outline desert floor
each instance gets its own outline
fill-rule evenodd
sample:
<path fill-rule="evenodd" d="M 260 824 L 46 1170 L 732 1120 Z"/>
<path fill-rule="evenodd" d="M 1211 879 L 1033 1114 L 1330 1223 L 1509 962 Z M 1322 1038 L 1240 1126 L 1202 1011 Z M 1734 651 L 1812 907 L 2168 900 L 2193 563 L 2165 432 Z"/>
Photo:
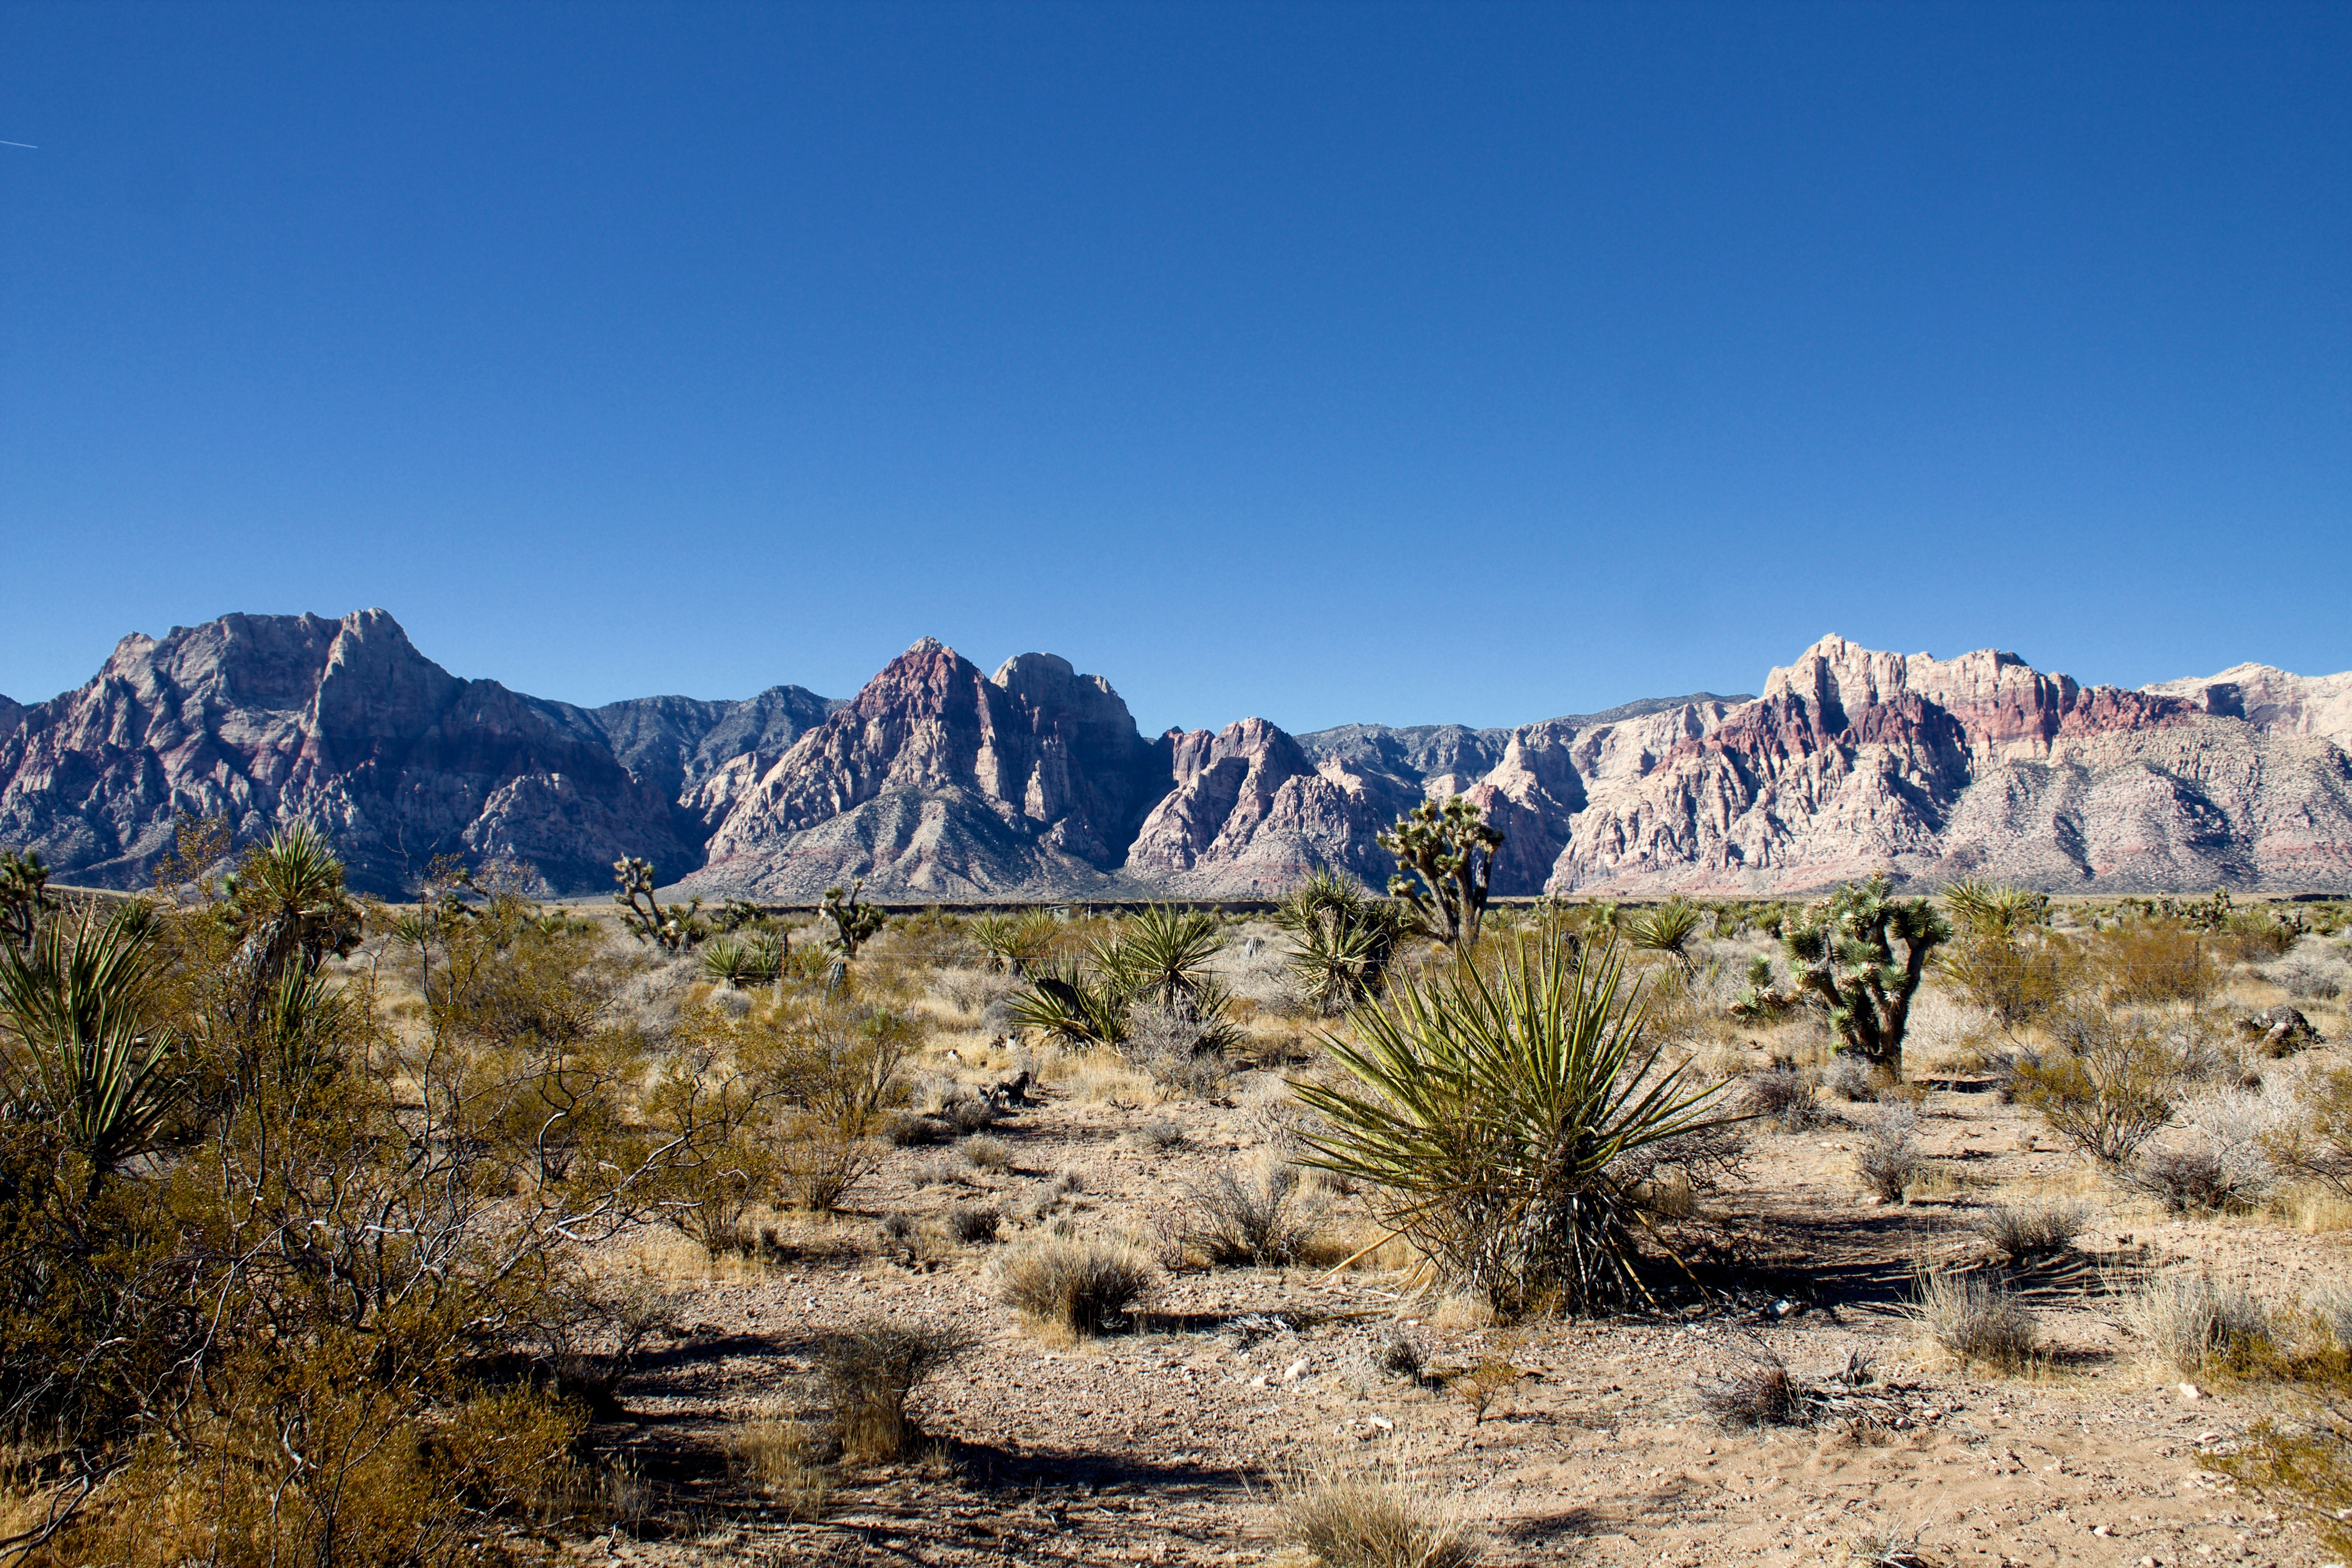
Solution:
<path fill-rule="evenodd" d="M 656 1342 L 595 1438 L 683 1530 L 609 1532 L 572 1552 L 624 1563 L 853 1561 L 868 1563 L 1250 1563 L 1299 1558 L 1279 1542 L 1277 1496 L 1301 1476 L 1361 1467 L 1428 1494 L 1483 1531 L 1486 1561 L 1615 1563 L 2314 1564 L 2329 1560 L 2310 1533 L 2199 1465 L 2285 1403 L 2276 1391 L 2200 1387 L 2152 1362 L 2119 1326 L 2116 1289 L 2146 1269 L 2189 1267 L 2251 1280 L 2273 1301 L 2352 1281 L 2344 1206 L 2315 1202 L 2252 1216 L 2182 1222 L 2105 1183 L 1981 1078 L 1926 1063 L 1922 1134 L 1942 1173 L 1906 1204 L 1870 1200 L 1853 1173 L 1850 1138 L 1872 1107 L 1828 1104 L 1842 1120 L 1800 1132 L 1756 1131 L 1746 1182 L 1706 1198 L 1686 1247 L 1706 1285 L 1640 1319 L 1480 1327 L 1475 1311 L 1422 1294 L 1393 1245 L 1342 1268 L 1171 1269 L 1125 1333 L 1057 1343 L 996 1300 L 992 1264 L 1042 1227 L 1152 1242 L 1195 1183 L 1282 1152 L 1293 1113 L 1284 1081 L 1311 1066 L 1315 1020 L 1260 1026 L 1258 1060 L 1213 1100 L 1160 1097 L 1139 1074 L 1045 1053 L 1038 1100 L 992 1128 L 1008 1163 L 983 1170 L 942 1149 L 896 1150 L 835 1219 L 772 1215 L 774 1247 L 759 1258 L 709 1259 L 680 1237 L 642 1234 L 605 1261 L 652 1277 L 677 1299 L 678 1333 Z M 980 1347 L 918 1395 L 924 1442 L 909 1462 L 837 1473 L 821 1520 L 793 1520 L 740 1460 L 747 1425 L 806 1410 L 813 1333 L 877 1315 L 974 1330 Z M 1983 1250 L 1968 1226 L 1987 1205 L 2044 1196 L 2080 1199 L 2095 1215 L 2070 1251 L 2016 1278 L 2039 1316 L 2042 1355 L 2009 1376 L 1954 1364 L 1925 1339 L 1909 1310 L 1917 1260 L 1965 1263 Z M 1699 1403 L 1701 1381 L 1740 1365 L 1761 1345 L 1813 1383 L 1864 1357 L 1868 1415 L 1798 1428 L 1726 1429 Z M 931 1002 L 930 1080 L 984 1083 L 1010 1068 L 1018 1047 L 982 1025 L 977 994 Z M 981 1202 L 1005 1215 L 997 1242 L 955 1245 L 940 1225 L 950 1207 Z M 1427 1354 L 1418 1381 L 1377 1371 L 1371 1347 L 1401 1326 Z M 1334 1252 L 1371 1230 L 1360 1194 L 1323 1193 Z M 1461 1376 L 1484 1363 L 1497 1386 L 1481 1412 L 1461 1390 Z M 2334 1042 L 2348 1032 L 2340 1005 L 2302 1004 Z"/>

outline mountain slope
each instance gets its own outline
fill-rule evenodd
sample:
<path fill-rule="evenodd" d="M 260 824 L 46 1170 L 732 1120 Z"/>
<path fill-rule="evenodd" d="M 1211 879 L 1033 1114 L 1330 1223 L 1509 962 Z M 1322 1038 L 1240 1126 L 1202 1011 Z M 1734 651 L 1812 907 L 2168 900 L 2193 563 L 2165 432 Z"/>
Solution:
<path fill-rule="evenodd" d="M 2268 889 L 2352 887 L 2352 763 L 2327 740 L 2274 733 L 2166 692 L 2083 687 L 1990 649 L 1948 660 L 1871 652 L 1832 636 L 1769 679 L 1762 697 L 1727 714 L 1714 733 L 1679 742 L 1654 767 L 1593 793 L 1549 879 L 1554 890 L 1767 892 L 1804 889 L 1886 868 L 1922 880 L 1979 871 L 2058 890 L 2176 890 L 2225 885 Z"/>
<path fill-rule="evenodd" d="M 356 888 L 393 893 L 408 885 L 436 854 L 511 855 L 532 863 L 554 889 L 583 890 L 609 882 L 611 860 L 628 853 L 679 864 L 691 853 L 674 828 L 671 800 L 623 768 L 606 745 L 494 681 L 463 681 L 421 656 L 388 614 L 375 609 L 341 617 L 233 615 L 157 639 L 128 636 L 87 686 L 30 709 L 0 742 L 0 842 L 39 850 L 63 881 L 135 885 L 170 847 L 175 812 L 226 813 L 245 841 L 296 817 L 316 822 L 332 835 Z"/>
<path fill-rule="evenodd" d="M 2261 664 L 2244 663 L 2210 677 L 2182 679 L 2148 686 L 2142 690 L 2185 699 L 2210 714 L 2242 720 L 2269 733 L 2322 736 L 2344 750 L 2352 751 L 2352 671 L 2322 677 L 2303 677 Z"/>

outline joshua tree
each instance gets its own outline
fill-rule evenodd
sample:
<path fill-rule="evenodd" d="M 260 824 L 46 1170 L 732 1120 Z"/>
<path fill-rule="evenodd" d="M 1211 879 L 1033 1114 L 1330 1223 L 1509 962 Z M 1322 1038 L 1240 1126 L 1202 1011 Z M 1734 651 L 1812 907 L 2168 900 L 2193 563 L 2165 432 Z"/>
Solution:
<path fill-rule="evenodd" d="M 1919 985 L 1929 952 L 1952 937 L 1952 927 L 1926 899 L 1895 899 L 1887 878 L 1879 876 L 1865 883 L 1844 885 L 1783 937 L 1799 989 L 1825 1002 L 1845 1051 L 1902 1078 L 1902 1049 L 1910 1004 Z M 1892 945 L 1899 941 L 1906 948 L 1898 963 Z"/>
<path fill-rule="evenodd" d="M 641 858 L 625 858 L 614 863 L 617 886 L 613 901 L 625 907 L 624 925 L 640 939 L 677 953 L 691 946 L 706 933 L 698 913 L 702 902 L 698 897 L 683 905 L 661 906 L 655 897 L 656 868 Z"/>
<path fill-rule="evenodd" d="M 19 948 L 29 948 L 44 914 L 58 909 L 58 900 L 45 888 L 50 872 L 37 852 L 0 851 L 0 938 Z"/>
<path fill-rule="evenodd" d="M 855 960 L 858 947 L 880 931 L 887 918 L 881 908 L 859 902 L 863 879 L 854 880 L 847 891 L 837 886 L 824 889 L 821 911 L 835 922 L 837 944 L 845 960 Z"/>
<path fill-rule="evenodd" d="M 1378 844 L 1395 857 L 1399 869 L 1389 884 L 1390 894 L 1412 904 L 1424 930 L 1465 955 L 1475 944 L 1486 902 L 1496 854 L 1506 836 L 1485 821 L 1480 809 L 1463 795 L 1454 795 L 1442 805 L 1425 801 L 1377 837 Z"/>

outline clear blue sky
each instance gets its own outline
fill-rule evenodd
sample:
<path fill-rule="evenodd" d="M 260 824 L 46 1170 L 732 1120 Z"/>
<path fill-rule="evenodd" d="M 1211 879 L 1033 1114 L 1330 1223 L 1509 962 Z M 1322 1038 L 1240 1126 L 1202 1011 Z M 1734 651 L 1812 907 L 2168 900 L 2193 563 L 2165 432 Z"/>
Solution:
<path fill-rule="evenodd" d="M 452 670 L 583 703 L 662 691 L 730 697 L 783 681 L 844 696 L 917 636 L 938 635 L 984 665 L 1039 647 L 1109 676 L 1148 729 L 1261 714 L 1297 730 L 1353 721 L 1512 722 L 1696 688 L 1745 690 L 1823 631 L 1908 651 L 2001 646 L 2084 679 L 2138 684 L 2253 658 L 2315 674 L 2352 666 L 2352 7 L 2331 5 L 40 5 L 0 8 L 0 533 L 12 591 L 0 626 L 0 690 L 29 701 L 85 680 L 120 635 L 245 611 L 390 609 Z"/>

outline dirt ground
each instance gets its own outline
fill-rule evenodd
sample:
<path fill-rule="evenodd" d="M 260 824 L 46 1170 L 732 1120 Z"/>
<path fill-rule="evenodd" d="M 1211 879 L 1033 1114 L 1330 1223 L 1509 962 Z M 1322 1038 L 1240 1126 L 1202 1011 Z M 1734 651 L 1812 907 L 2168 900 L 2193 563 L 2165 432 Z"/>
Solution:
<path fill-rule="evenodd" d="M 658 1342 L 595 1436 L 638 1486 L 687 1510 L 688 1529 L 606 1535 L 576 1551 L 593 1562 L 992 1564 L 1299 1561 L 1277 1538 L 1277 1489 L 1300 1475 L 1362 1466 L 1433 1495 L 1484 1533 L 1487 1563 L 2076 1564 L 2323 1563 L 2314 1537 L 2199 1465 L 2278 1406 L 2274 1394 L 2185 1385 L 2118 1328 L 2115 1290 L 2130 1272 L 2177 1264 L 2253 1280 L 2273 1300 L 2352 1281 L 2344 1215 L 2328 1205 L 2245 1217 L 2179 1222 L 2106 1184 L 1982 1079 L 1927 1064 L 1921 1134 L 1943 1173 L 1908 1204 L 1870 1200 L 1853 1173 L 1849 1125 L 1755 1134 L 1746 1182 L 1706 1199 L 1694 1237 L 1707 1289 L 1643 1319 L 1495 1327 L 1415 1290 L 1392 1247 L 1348 1267 L 1171 1271 L 1124 1333 L 1053 1343 L 995 1299 L 994 1259 L 1045 1226 L 1150 1241 L 1192 1184 L 1229 1163 L 1268 1159 L 1285 1135 L 1285 1077 L 1307 1069 L 1312 1023 L 1261 1032 L 1265 1058 L 1215 1100 L 1155 1097 L 1147 1081 L 1108 1064 L 1046 1059 L 1037 1100 L 992 1128 L 1010 1159 L 1001 1171 L 958 1165 L 951 1150 L 898 1150 L 831 1222 L 779 1217 L 773 1255 L 711 1262 L 677 1237 L 639 1237 L 611 1266 L 647 1271 L 677 1297 L 681 1333 Z M 793 1521 L 728 1459 L 743 1422 L 806 1409 L 812 1334 L 870 1316 L 954 1325 L 977 1332 L 980 1347 L 923 1390 L 915 1414 L 929 1441 L 909 1463 L 842 1472 L 821 1521 Z M 2022 1374 L 1956 1367 L 1925 1341 L 1908 1310 L 1916 1259 L 1964 1260 L 1980 1250 L 1967 1223 L 1987 1203 L 2052 1194 L 2082 1199 L 2097 1215 L 2066 1255 L 2018 1279 L 2039 1318 L 2044 1353 Z M 1763 1346 L 1808 1381 L 1866 1362 L 1870 1421 L 1729 1430 L 1704 1413 L 1697 1386 Z M 1016 1047 L 980 1027 L 977 1012 L 937 1003 L 926 1070 L 978 1083 L 1012 1066 Z M 936 1229 L 950 1206 L 984 1202 L 1006 1215 L 998 1242 L 956 1246 Z M 1418 1380 L 1377 1370 L 1374 1343 L 1401 1327 L 1427 1355 Z M 1514 1370 L 1481 1412 L 1457 1388 L 1459 1373 L 1499 1359 Z M 1368 1236 L 1360 1196 L 1330 1195 L 1332 1235 Z M 2340 1008 L 2306 1007 L 2334 1042 L 2347 1033 Z M 1160 1149 L 1140 1135 L 1148 1123 L 1174 1123 L 1183 1142 Z M 904 1245 L 884 1228 L 892 1215 L 915 1222 Z"/>

